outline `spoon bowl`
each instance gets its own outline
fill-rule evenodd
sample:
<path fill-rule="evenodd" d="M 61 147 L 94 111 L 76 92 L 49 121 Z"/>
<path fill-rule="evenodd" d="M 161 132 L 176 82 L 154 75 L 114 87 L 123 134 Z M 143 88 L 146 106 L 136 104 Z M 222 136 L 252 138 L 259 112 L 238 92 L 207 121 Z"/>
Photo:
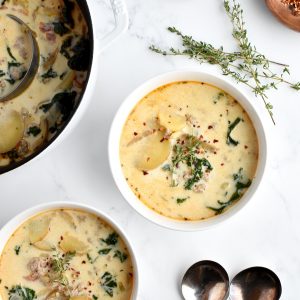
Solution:
<path fill-rule="evenodd" d="M 29 40 L 30 47 L 31 59 L 30 57 L 29 67 L 24 76 L 14 87 L 15 88 L 11 89 L 8 93 L 1 95 L 0 93 L 0 102 L 2 102 L 10 100 L 18 96 L 24 92 L 26 90 L 33 80 L 35 76 L 39 66 L 39 48 L 36 40 L 32 31 L 28 26 L 26 23 L 25 23 L 19 18 L 13 15 L 9 14 L 7 16 L 19 24 L 22 28 L 24 32 Z"/>
<path fill-rule="evenodd" d="M 237 274 L 233 279 L 230 285 L 230 300 L 277 300 L 280 298 L 282 291 L 280 280 L 274 272 L 266 268 L 262 267 L 253 267 L 245 270 Z"/>
<path fill-rule="evenodd" d="M 182 280 L 181 288 L 182 290 L 182 294 L 185 300 L 225 300 L 228 294 L 229 284 L 229 278 L 227 273 L 223 267 L 219 264 L 215 262 L 206 260 L 195 263 L 186 272 Z"/>

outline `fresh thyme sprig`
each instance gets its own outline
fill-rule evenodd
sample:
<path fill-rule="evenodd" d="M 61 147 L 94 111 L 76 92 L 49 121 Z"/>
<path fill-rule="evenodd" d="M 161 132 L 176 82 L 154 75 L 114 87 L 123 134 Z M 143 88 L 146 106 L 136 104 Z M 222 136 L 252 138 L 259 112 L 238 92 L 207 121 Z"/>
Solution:
<path fill-rule="evenodd" d="M 232 35 L 235 39 L 240 51 L 232 52 L 225 52 L 222 46 L 217 48 L 210 44 L 202 41 L 196 41 L 190 36 L 182 34 L 179 30 L 174 27 L 168 27 L 169 31 L 179 36 L 182 40 L 183 50 L 172 48 L 166 51 L 159 48 L 153 45 L 149 46 L 150 50 L 163 55 L 187 56 L 198 61 L 200 63 L 208 63 L 214 65 L 218 65 L 221 69 L 223 75 L 230 76 L 235 79 L 238 83 L 242 83 L 246 85 L 253 91 L 255 95 L 260 97 L 263 101 L 266 108 L 274 124 L 273 111 L 273 106 L 268 100 L 267 91 L 271 89 L 277 89 L 279 84 L 284 83 L 296 90 L 300 90 L 300 82 L 292 83 L 285 79 L 285 75 L 290 75 L 288 65 L 272 61 L 268 59 L 262 54 L 257 51 L 255 46 L 252 45 L 248 38 L 243 15 L 243 11 L 240 5 L 234 0 L 231 7 L 229 0 L 224 0 L 224 7 L 227 14 L 231 21 L 233 28 Z M 279 75 L 271 69 L 271 65 L 276 66 L 280 69 Z"/>

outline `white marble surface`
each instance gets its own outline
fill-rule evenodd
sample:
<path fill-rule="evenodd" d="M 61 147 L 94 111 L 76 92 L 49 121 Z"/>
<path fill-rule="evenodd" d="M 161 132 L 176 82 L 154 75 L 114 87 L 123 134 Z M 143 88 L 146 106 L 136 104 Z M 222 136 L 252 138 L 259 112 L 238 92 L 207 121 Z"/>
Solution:
<path fill-rule="evenodd" d="M 239 271 L 249 266 L 260 265 L 273 269 L 280 277 L 283 287 L 282 300 L 299 300 L 298 286 L 300 270 L 300 205 L 298 193 L 300 162 L 300 128 L 299 124 L 300 104 L 300 94 L 286 88 L 271 94 L 277 125 L 272 126 L 263 108 L 260 100 L 255 98 L 248 90 L 240 86 L 260 108 L 261 115 L 268 127 L 269 163 L 267 173 L 256 195 L 244 209 L 230 221 L 216 228 L 202 232 L 191 233 L 175 232 L 161 228 L 147 221 L 140 216 L 127 204 L 118 191 L 110 174 L 107 157 L 107 143 L 108 131 L 113 117 L 119 105 L 127 94 L 145 80 L 159 73 L 180 68 L 192 67 L 217 72 L 214 67 L 199 66 L 194 62 L 181 58 L 165 58 L 146 50 L 150 43 L 155 42 L 160 46 L 175 45 L 179 42 L 164 29 L 170 25 L 176 25 L 187 33 L 216 44 L 222 44 L 232 50 L 231 26 L 223 11 L 221 0 L 200 1 L 196 0 L 127 0 L 130 17 L 130 27 L 128 32 L 102 54 L 99 65 L 100 73 L 93 99 L 80 123 L 67 139 L 49 154 L 41 159 L 14 171 L 0 176 L 1 203 L 0 218 L 1 226 L 20 211 L 41 202 L 69 200 L 83 202 L 94 206 L 110 214 L 127 232 L 132 241 L 139 261 L 140 277 L 140 285 L 139 300 L 180 300 L 179 283 L 186 268 L 191 264 L 199 260 L 206 259 L 216 260 L 226 268 L 231 278 Z M 276 21 L 266 8 L 263 0 L 240 0 L 244 8 L 250 37 L 260 50 L 275 60 L 291 64 L 292 78 L 300 80 L 300 34 L 286 28 Z M 92 13 L 97 16 L 97 25 L 101 34 L 108 32 L 112 27 L 112 17 L 107 0 L 99 0 Z"/>

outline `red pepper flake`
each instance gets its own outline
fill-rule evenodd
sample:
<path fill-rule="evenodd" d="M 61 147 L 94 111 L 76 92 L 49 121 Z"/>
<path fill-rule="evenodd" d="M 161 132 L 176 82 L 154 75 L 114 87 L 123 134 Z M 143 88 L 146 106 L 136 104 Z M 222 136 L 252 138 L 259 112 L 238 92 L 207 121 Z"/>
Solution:
<path fill-rule="evenodd" d="M 215 151 L 212 153 L 217 154 L 217 152 Z"/>
<path fill-rule="evenodd" d="M 86 261 L 84 260 L 83 259 L 82 264 L 86 264 Z"/>
<path fill-rule="evenodd" d="M 143 122 L 143 125 L 146 126 L 146 124 L 147 123 Z"/>
<path fill-rule="evenodd" d="M 147 171 L 143 171 L 143 175 L 148 175 L 149 173 Z"/>
<path fill-rule="evenodd" d="M 215 140 L 214 138 L 213 143 L 215 143 L 219 142 L 216 138 Z"/>
<path fill-rule="evenodd" d="M 243 147 L 246 149 L 248 149 L 248 146 L 246 145 Z"/>
<path fill-rule="evenodd" d="M 224 166 L 224 163 L 221 163 L 221 166 Z"/>
<path fill-rule="evenodd" d="M 147 163 L 150 159 L 150 157 L 147 157 Z"/>
<path fill-rule="evenodd" d="M 214 126 L 210 125 L 209 124 L 208 129 L 213 129 L 213 127 Z"/>
<path fill-rule="evenodd" d="M 165 139 L 164 137 L 160 140 L 161 144 Z"/>
<path fill-rule="evenodd" d="M 132 133 L 136 136 L 139 134 L 136 132 Z"/>
<path fill-rule="evenodd" d="M 60 240 L 63 240 L 64 239 L 63 236 L 60 236 Z"/>

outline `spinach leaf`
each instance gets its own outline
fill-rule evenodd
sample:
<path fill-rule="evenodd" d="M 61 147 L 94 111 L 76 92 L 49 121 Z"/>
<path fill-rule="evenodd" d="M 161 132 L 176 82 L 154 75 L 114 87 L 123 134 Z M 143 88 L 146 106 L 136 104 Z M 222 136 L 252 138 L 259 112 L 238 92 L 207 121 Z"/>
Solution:
<path fill-rule="evenodd" d="M 14 248 L 15 254 L 18 255 L 19 255 L 21 248 L 21 246 L 20 245 L 16 245 Z"/>
<path fill-rule="evenodd" d="M 231 136 L 231 134 L 234 129 L 242 120 L 240 117 L 237 117 L 234 122 L 230 123 L 228 127 L 227 134 L 227 138 L 226 143 L 229 145 L 233 144 L 232 145 L 236 146 L 240 143 L 238 141 L 234 140 Z"/>
<path fill-rule="evenodd" d="M 74 10 L 75 5 L 72 1 L 68 0 L 64 0 L 64 6 L 62 10 L 62 21 L 67 24 L 72 28 L 74 28 L 75 23 L 72 15 L 72 11 Z"/>
<path fill-rule="evenodd" d="M 9 290 L 9 300 L 16 299 L 28 300 L 32 300 L 36 298 L 36 294 L 35 291 L 31 289 L 26 287 L 22 287 L 21 285 L 16 285 Z"/>
<path fill-rule="evenodd" d="M 63 22 L 57 21 L 59 22 L 54 22 L 52 23 L 54 28 L 54 32 L 59 35 L 62 36 L 70 32 L 69 28 L 67 28 Z"/>
<path fill-rule="evenodd" d="M 58 75 L 56 71 L 53 71 L 52 67 L 50 67 L 50 69 L 45 73 L 40 76 L 45 80 L 46 79 L 52 78 L 56 78 Z"/>
<path fill-rule="evenodd" d="M 106 239 L 102 239 L 100 240 L 108 245 L 116 245 L 118 242 L 118 237 L 119 237 L 117 233 L 113 232 L 114 233 L 109 234 L 107 238 Z"/>
<path fill-rule="evenodd" d="M 114 293 L 114 290 L 117 286 L 116 278 L 111 273 L 107 272 L 106 272 L 102 275 L 101 279 L 101 283 L 100 281 L 101 286 L 107 294 L 111 297 L 113 297 Z"/>
<path fill-rule="evenodd" d="M 177 198 L 176 200 L 177 204 L 181 204 L 185 202 L 188 198 L 188 197 L 184 198 Z"/>
<path fill-rule="evenodd" d="M 73 40 L 72 36 L 67 37 L 63 42 L 60 50 L 60 53 L 68 59 L 71 57 L 68 50 L 71 46 L 72 44 L 72 40 Z"/>
<path fill-rule="evenodd" d="M 114 256 L 112 257 L 115 257 L 119 258 L 120 262 L 123 263 L 128 257 L 128 255 L 127 254 L 120 251 L 121 250 L 116 250 Z"/>
<path fill-rule="evenodd" d="M 57 94 L 52 98 L 51 102 L 41 105 L 40 108 L 41 109 L 46 113 L 53 105 L 57 105 L 57 106 L 60 111 L 62 115 L 62 121 L 66 121 L 70 116 L 74 108 L 75 104 L 75 99 L 77 94 L 74 90 L 69 92 L 65 91 Z"/>
<path fill-rule="evenodd" d="M 16 61 L 16 59 L 13 54 L 12 55 L 11 49 L 8 45 L 7 47 L 7 51 L 10 57 L 15 61 Z"/>
<path fill-rule="evenodd" d="M 252 182 L 249 178 L 247 182 L 241 182 L 240 180 L 244 179 L 243 178 L 242 172 L 242 168 L 240 168 L 238 173 L 234 174 L 233 175 L 233 179 L 236 181 L 235 186 L 236 190 L 235 191 L 231 196 L 228 201 L 222 202 L 224 201 L 218 201 L 218 204 L 221 206 L 216 208 L 214 207 L 206 207 L 208 208 L 214 211 L 215 211 L 216 215 L 220 214 L 228 207 L 238 200 L 239 200 L 243 193 L 243 190 L 249 187 L 252 183 Z"/>
<path fill-rule="evenodd" d="M 89 40 L 85 38 L 81 38 L 78 42 L 72 49 L 72 50 L 74 54 L 69 58 L 68 62 L 68 66 L 73 70 L 80 71 L 84 71 L 88 69 L 90 62 L 90 44 Z"/>
<path fill-rule="evenodd" d="M 106 249 L 102 249 L 98 251 L 98 254 L 102 255 L 106 255 L 113 249 L 109 248 L 104 248 Z"/>
<path fill-rule="evenodd" d="M 41 131 L 42 130 L 38 127 L 36 126 L 33 126 L 29 127 L 29 128 L 27 132 L 28 135 L 33 135 L 35 138 Z"/>

